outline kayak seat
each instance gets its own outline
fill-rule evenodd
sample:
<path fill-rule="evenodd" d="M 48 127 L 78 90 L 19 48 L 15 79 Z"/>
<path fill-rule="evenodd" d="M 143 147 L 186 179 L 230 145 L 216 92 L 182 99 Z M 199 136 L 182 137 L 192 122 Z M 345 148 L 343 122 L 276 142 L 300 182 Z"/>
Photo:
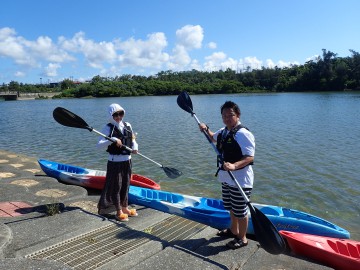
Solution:
<path fill-rule="evenodd" d="M 221 200 L 216 199 L 202 198 L 202 203 L 208 207 L 209 207 L 221 210 L 225 210 L 223 205 L 223 201 Z"/>
<path fill-rule="evenodd" d="M 336 240 L 333 241 L 329 240 L 327 241 L 330 247 L 336 252 L 340 254 L 358 259 L 360 258 L 360 255 L 358 250 L 355 245 L 353 245 L 349 243 L 344 243 L 340 241 Z"/>
<path fill-rule="evenodd" d="M 266 207 L 261 207 L 259 210 L 266 215 L 281 216 L 283 215 L 283 213 L 280 208 L 276 208 L 270 207 L 264 206 Z"/>
<path fill-rule="evenodd" d="M 71 173 L 78 174 L 82 174 L 86 171 L 83 168 L 72 166 L 67 165 L 63 164 L 58 164 L 57 169 L 57 170 Z"/>
<path fill-rule="evenodd" d="M 106 176 L 106 171 L 98 171 L 98 169 L 95 173 L 95 176 Z"/>
<path fill-rule="evenodd" d="M 161 201 L 165 201 L 171 203 L 177 203 L 181 201 L 182 197 L 178 195 L 165 192 L 156 192 L 148 191 L 147 197 L 153 199 Z M 181 199 L 179 198 L 181 197 Z M 149 194 L 150 193 L 152 194 Z M 149 196 L 150 195 L 152 196 Z"/>
<path fill-rule="evenodd" d="M 348 245 L 348 249 L 351 257 L 353 257 L 357 259 L 360 259 L 360 244 L 353 245 L 349 243 Z"/>

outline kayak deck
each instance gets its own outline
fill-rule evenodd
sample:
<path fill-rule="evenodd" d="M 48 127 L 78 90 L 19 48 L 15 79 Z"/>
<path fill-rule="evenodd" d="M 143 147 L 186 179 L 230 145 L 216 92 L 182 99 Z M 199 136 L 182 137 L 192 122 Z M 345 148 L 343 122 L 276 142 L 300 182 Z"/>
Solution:
<path fill-rule="evenodd" d="M 230 215 L 228 211 L 224 209 L 223 200 L 186 195 L 164 191 L 150 190 L 137 187 L 131 187 L 129 193 L 129 202 L 141 205 L 171 214 L 175 214 L 207 225 L 217 229 L 223 229 L 230 227 Z M 348 231 L 336 225 L 325 220 L 307 213 L 295 210 L 277 206 L 252 203 L 252 205 L 265 214 L 278 230 L 284 230 L 314 234 L 342 238 L 351 238 Z M 249 218 L 248 234 L 255 234 L 250 213 Z"/>
<path fill-rule="evenodd" d="M 336 269 L 356 270 L 360 270 L 360 242 L 348 239 L 342 239 L 301 233 L 286 231 L 280 231 L 280 234 L 283 236 L 292 252 L 295 254 L 309 258 L 329 266 Z"/>

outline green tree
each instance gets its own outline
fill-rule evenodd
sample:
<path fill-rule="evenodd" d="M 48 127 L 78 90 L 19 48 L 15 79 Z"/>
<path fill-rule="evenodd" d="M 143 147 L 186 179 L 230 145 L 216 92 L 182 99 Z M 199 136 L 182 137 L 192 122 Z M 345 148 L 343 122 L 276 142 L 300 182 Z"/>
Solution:
<path fill-rule="evenodd" d="M 12 81 L 9 83 L 8 90 L 9 91 L 14 91 L 16 92 L 20 90 L 20 84 L 18 82 Z"/>
<path fill-rule="evenodd" d="M 61 90 L 63 90 L 70 89 L 74 87 L 74 82 L 72 80 L 66 79 L 62 81 L 61 84 Z"/>

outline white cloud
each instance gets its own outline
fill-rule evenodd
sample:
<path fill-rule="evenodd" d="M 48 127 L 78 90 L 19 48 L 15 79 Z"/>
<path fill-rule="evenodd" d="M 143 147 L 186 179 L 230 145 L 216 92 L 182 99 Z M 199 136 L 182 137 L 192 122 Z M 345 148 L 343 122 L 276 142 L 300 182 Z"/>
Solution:
<path fill-rule="evenodd" d="M 79 47 L 80 40 L 84 39 L 85 35 L 85 33 L 83 32 L 78 32 L 70 39 L 65 38 L 64 36 L 60 36 L 58 39 L 58 42 L 61 47 L 62 48 L 67 51 L 74 52 L 79 52 L 80 50 L 80 45 Z"/>
<path fill-rule="evenodd" d="M 81 82 L 85 82 L 92 79 L 89 77 L 90 78 L 79 77 L 81 78 L 77 78 L 77 81 Z"/>
<path fill-rule="evenodd" d="M 266 61 L 266 66 L 269 68 L 273 68 L 277 65 L 272 61 L 274 60 L 268 59 Z"/>
<path fill-rule="evenodd" d="M 207 71 L 211 71 L 220 70 L 223 62 L 224 61 L 226 60 L 227 56 L 224 52 L 215 52 L 209 56 L 205 57 L 204 69 Z"/>
<path fill-rule="evenodd" d="M 106 42 L 94 43 L 93 41 L 89 40 L 82 46 L 81 50 L 84 55 L 89 63 L 91 67 L 102 67 L 102 63 L 105 62 L 112 62 L 116 60 L 117 54 L 114 46 L 115 45 L 110 42 Z"/>
<path fill-rule="evenodd" d="M 250 67 L 250 70 L 255 69 L 260 69 L 264 66 L 263 62 L 255 57 L 246 57 L 242 59 L 236 60 L 232 58 L 227 56 L 224 52 L 215 52 L 209 56 L 205 57 L 204 70 L 210 71 L 223 70 L 229 68 L 236 71 L 246 70 Z M 267 59 L 266 62 L 265 67 L 269 68 L 273 68 L 276 66 L 280 68 L 287 67 L 292 65 L 299 64 L 298 62 L 287 62 L 279 60 L 276 64 L 272 59 Z"/>
<path fill-rule="evenodd" d="M 202 70 L 201 64 L 200 64 L 198 60 L 194 59 L 195 60 L 192 60 L 190 64 L 190 68 L 191 70 L 193 69 L 198 70 Z"/>
<path fill-rule="evenodd" d="M 185 68 L 185 67 L 191 63 L 191 58 L 188 53 L 184 46 L 178 45 L 174 48 L 173 53 L 168 64 L 167 65 L 170 70 L 177 70 Z"/>
<path fill-rule="evenodd" d="M 17 37 L 15 30 L 7 27 L 0 29 L 0 56 L 6 57 L 12 59 L 16 64 L 21 65 L 25 65 L 29 66 L 36 67 L 36 63 L 34 59 L 30 54 L 26 52 L 26 48 L 25 45 L 26 41 L 21 37 Z"/>
<path fill-rule="evenodd" d="M 217 62 L 225 60 L 227 56 L 224 52 L 216 52 L 211 55 L 207 57 L 205 57 L 206 60 L 211 61 Z"/>
<path fill-rule="evenodd" d="M 146 40 L 135 40 L 133 37 L 123 42 L 118 41 L 115 47 L 123 52 L 118 58 L 119 63 L 121 67 L 142 67 L 161 68 L 163 64 L 169 60 L 169 55 L 163 51 L 167 45 L 167 41 L 164 33 L 158 32 L 159 33 L 154 33 L 147 36 L 149 38 Z"/>
<path fill-rule="evenodd" d="M 320 57 L 320 55 L 316 55 L 306 58 L 306 62 L 311 61 L 318 61 Z"/>
<path fill-rule="evenodd" d="M 30 41 L 20 36 L 18 36 L 14 29 L 8 28 L 2 28 L 0 31 L 0 56 L 4 56 L 9 58 L 13 60 L 16 64 L 22 66 L 35 67 L 40 67 L 42 61 L 62 62 L 75 60 L 68 53 L 62 50 L 55 44 L 52 41 L 49 37 L 42 36 L 38 37 L 36 41 Z"/>
<path fill-rule="evenodd" d="M 25 41 L 24 43 L 27 48 L 27 49 L 32 56 L 36 59 L 40 61 L 44 60 L 45 61 L 58 62 L 58 63 L 76 60 L 65 51 L 61 49 L 58 45 L 54 44 L 50 38 L 45 36 L 39 36 L 36 41 Z"/>
<path fill-rule="evenodd" d="M 244 59 L 240 59 L 239 63 L 240 67 L 241 65 L 246 69 L 248 67 L 250 67 L 252 69 L 260 69 L 262 65 L 262 61 L 258 59 L 255 57 L 245 57 Z"/>
<path fill-rule="evenodd" d="M 266 67 L 269 68 L 273 68 L 277 67 L 279 68 L 290 67 L 292 65 L 299 65 L 299 63 L 295 61 L 296 62 L 287 62 L 280 60 L 276 63 L 272 60 L 271 59 L 267 59 L 266 62 Z"/>
<path fill-rule="evenodd" d="M 281 60 L 277 62 L 276 66 L 280 68 L 289 67 L 292 65 L 300 65 L 300 63 L 296 61 L 292 62 L 286 62 Z"/>
<path fill-rule="evenodd" d="M 187 50 L 198 49 L 202 47 L 202 42 L 204 37 L 203 28 L 199 25 L 194 26 L 192 25 L 187 25 L 176 31 L 177 43 L 177 44 L 182 46 Z"/>
<path fill-rule="evenodd" d="M 49 77 L 54 77 L 58 76 L 57 70 L 62 67 L 61 66 L 61 65 L 57 63 L 49 63 L 47 67 L 44 68 L 44 74 L 42 75 Z"/>
<path fill-rule="evenodd" d="M 26 74 L 24 72 L 18 71 L 17 72 L 16 71 L 14 75 L 16 76 L 14 77 L 24 77 Z"/>
<path fill-rule="evenodd" d="M 201 59 L 192 58 L 192 50 L 201 49 L 204 38 L 204 29 L 199 25 L 186 25 L 176 31 L 176 43 L 172 48 L 168 48 L 168 42 L 164 33 L 160 32 L 151 33 L 144 39 L 136 39 L 132 37 L 126 40 L 115 39 L 111 41 L 95 41 L 86 37 L 85 32 L 78 32 L 69 38 L 61 36 L 54 42 L 49 36 L 40 36 L 34 40 L 27 40 L 23 37 L 18 35 L 14 29 L 8 27 L 0 28 L 0 57 L 10 60 L 20 69 L 12 75 L 26 77 L 26 72 L 43 67 L 42 76 L 56 79 L 60 70 L 64 70 L 69 66 L 61 64 L 71 62 L 78 62 L 70 68 L 81 69 L 85 62 L 93 69 L 90 73 L 108 76 L 116 76 L 124 72 L 135 74 L 146 74 L 155 73 L 165 69 L 176 70 L 189 70 L 193 69 L 209 71 L 222 70 L 229 68 L 237 71 L 249 69 L 259 69 L 264 65 L 262 61 L 254 57 L 245 57 L 237 60 L 220 51 L 211 54 Z M 276 66 L 281 68 L 299 63 L 281 61 L 275 62 L 270 58 L 265 61 L 266 67 L 272 68 Z M 218 47 L 214 42 L 208 42 L 205 47 L 214 50 Z M 317 60 L 317 55 L 306 60 Z"/>
<path fill-rule="evenodd" d="M 90 67 L 97 68 L 102 68 L 104 63 L 111 63 L 117 59 L 117 55 L 115 45 L 111 42 L 106 42 L 104 41 L 97 43 L 90 39 L 86 39 L 84 32 L 77 32 L 72 39 L 68 40 L 66 38 L 62 37 L 59 38 L 59 42 L 64 50 L 67 50 L 75 53 L 79 53 L 83 54 Z"/>
<path fill-rule="evenodd" d="M 209 42 L 207 45 L 208 48 L 212 49 L 216 49 L 217 48 L 217 44 L 214 42 Z"/>
<path fill-rule="evenodd" d="M 201 68 L 197 60 L 191 58 L 189 52 L 194 49 L 198 49 L 202 47 L 202 43 L 204 36 L 203 30 L 201 26 L 197 25 L 195 26 L 191 25 L 187 25 L 177 30 L 176 33 L 177 40 L 174 49 L 172 50 L 172 54 L 169 58 L 169 62 L 167 64 L 167 68 L 171 70 L 180 70 L 195 69 L 193 68 L 199 69 Z"/>

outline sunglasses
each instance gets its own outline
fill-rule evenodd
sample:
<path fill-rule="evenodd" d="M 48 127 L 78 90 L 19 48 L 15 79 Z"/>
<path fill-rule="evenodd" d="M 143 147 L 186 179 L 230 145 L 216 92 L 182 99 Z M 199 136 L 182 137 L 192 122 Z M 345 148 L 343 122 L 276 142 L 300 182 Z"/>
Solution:
<path fill-rule="evenodd" d="M 122 117 L 124 115 L 124 111 L 119 111 L 121 112 L 116 112 L 111 116 L 115 117 L 119 117 L 118 116 Z"/>

